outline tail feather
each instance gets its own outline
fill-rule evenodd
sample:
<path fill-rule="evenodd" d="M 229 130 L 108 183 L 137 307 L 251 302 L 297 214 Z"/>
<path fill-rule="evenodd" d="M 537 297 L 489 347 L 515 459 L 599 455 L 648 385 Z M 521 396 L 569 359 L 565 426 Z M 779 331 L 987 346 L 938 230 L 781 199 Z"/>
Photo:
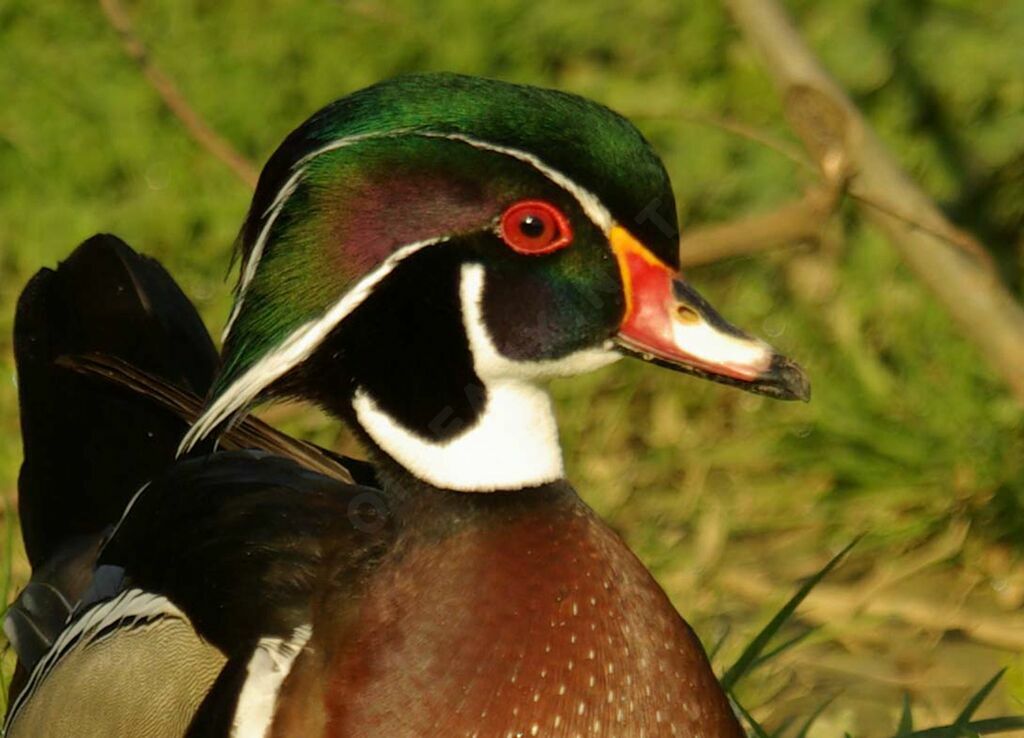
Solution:
<path fill-rule="evenodd" d="M 292 460 L 306 468 L 345 483 L 356 483 L 358 474 L 360 484 L 375 484 L 375 476 L 365 463 L 335 454 L 311 443 L 287 435 L 252 416 L 245 416 L 221 435 L 218 442 L 220 448 L 226 450 L 257 449 Z M 93 376 L 121 387 L 148 399 L 156 406 L 176 415 L 190 425 L 200 417 L 204 408 L 202 398 L 160 378 L 142 371 L 116 357 L 93 354 L 83 356 L 63 357 L 58 363 L 86 376 Z"/>
<path fill-rule="evenodd" d="M 15 355 L 18 371 L 24 460 L 19 481 L 19 508 L 27 553 L 34 570 L 56 555 L 63 544 L 81 536 L 95 536 L 117 521 L 125 505 L 137 489 L 175 459 L 176 447 L 188 426 L 179 416 L 155 409 L 151 403 L 120 388 L 84 377 L 57 363 L 62 356 L 98 353 L 114 356 L 198 396 L 206 395 L 219 361 L 214 345 L 193 306 L 158 262 L 138 254 L 115 236 L 97 235 L 84 243 L 55 270 L 42 269 L 28 284 L 19 300 L 15 322 Z"/>
<path fill-rule="evenodd" d="M 33 569 L 33 579 L 8 610 L 3 629 L 19 657 L 19 667 L 11 686 L 12 697 L 20 691 L 29 672 L 61 630 L 85 592 L 95 592 L 103 567 L 95 569 L 98 552 L 136 491 L 175 462 L 178 445 L 187 428 L 199 415 L 218 366 L 217 352 L 196 311 L 166 271 L 156 261 L 140 255 L 114 236 L 98 235 L 82 244 L 55 270 L 43 269 L 30 281 L 20 297 L 15 320 L 15 355 L 18 372 L 24 460 L 19 481 L 19 506 L 26 549 Z M 376 481 L 371 465 L 339 456 L 286 435 L 253 418 L 244 418 L 220 438 L 223 448 L 260 448 L 337 480 L 370 484 Z"/>
<path fill-rule="evenodd" d="M 19 693 L 30 670 L 61 631 L 83 592 L 90 586 L 97 555 L 110 528 L 117 523 L 132 494 L 171 463 L 188 424 L 177 415 L 124 388 L 81 375 L 65 366 L 67 356 L 95 352 L 115 356 L 194 396 L 206 395 L 218 366 L 218 354 L 195 309 L 158 262 L 140 255 L 114 236 L 98 235 L 81 244 L 56 270 L 43 269 L 30 280 L 18 301 L 14 333 L 24 458 L 19 479 L 19 510 L 26 549 L 34 577 L 5 614 L 3 629 L 20 660 L 10 687 L 11 697 Z"/>

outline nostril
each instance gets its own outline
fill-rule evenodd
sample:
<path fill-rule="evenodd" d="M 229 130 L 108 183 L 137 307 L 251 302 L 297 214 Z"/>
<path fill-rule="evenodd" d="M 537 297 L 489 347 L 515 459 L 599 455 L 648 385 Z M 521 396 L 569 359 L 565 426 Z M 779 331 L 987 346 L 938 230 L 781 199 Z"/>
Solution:
<path fill-rule="evenodd" d="M 681 322 L 687 324 L 694 324 L 700 322 L 700 316 L 696 310 L 687 305 L 678 305 L 675 312 L 676 318 Z"/>

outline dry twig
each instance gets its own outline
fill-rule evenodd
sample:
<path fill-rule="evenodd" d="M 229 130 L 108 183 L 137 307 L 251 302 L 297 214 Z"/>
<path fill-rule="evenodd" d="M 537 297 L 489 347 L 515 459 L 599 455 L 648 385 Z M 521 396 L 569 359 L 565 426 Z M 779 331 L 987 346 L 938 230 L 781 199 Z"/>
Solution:
<path fill-rule="evenodd" d="M 935 204 L 901 169 L 844 92 L 819 63 L 776 0 L 722 0 L 746 37 L 762 51 L 769 72 L 782 92 L 787 117 L 828 180 L 837 170 L 851 173 L 850 190 L 866 218 L 884 232 L 913 271 L 929 287 L 990 364 L 1001 375 L 1019 401 L 1024 403 L 1024 310 L 993 273 L 986 260 L 977 258 L 985 249 L 949 222 Z"/>
<path fill-rule="evenodd" d="M 698 227 L 685 232 L 680 239 L 680 262 L 683 267 L 697 266 L 732 257 L 806 241 L 817 241 L 834 212 L 839 193 L 835 187 L 827 185 L 808 190 L 802 198 L 765 213 L 723 223 Z"/>
<path fill-rule="evenodd" d="M 109 23 L 119 34 L 125 52 L 138 66 L 148 82 L 195 141 L 229 167 L 236 176 L 251 188 L 255 188 L 258 177 L 258 169 L 228 142 L 211 128 L 189 104 L 174 82 L 156 64 L 150 57 L 143 42 L 137 34 L 129 16 L 119 0 L 100 0 L 100 5 Z"/>

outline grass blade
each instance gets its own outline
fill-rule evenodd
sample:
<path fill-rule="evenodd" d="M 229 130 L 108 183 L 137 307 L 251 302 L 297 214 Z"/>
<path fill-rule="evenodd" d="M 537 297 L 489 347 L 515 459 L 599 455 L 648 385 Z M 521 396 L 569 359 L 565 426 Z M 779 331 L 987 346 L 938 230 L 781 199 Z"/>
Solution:
<path fill-rule="evenodd" d="M 10 500 L 5 499 L 3 507 L 3 520 L 4 536 L 2 564 L 0 564 L 0 618 L 6 613 L 13 585 L 13 556 L 16 524 L 14 510 Z"/>
<path fill-rule="evenodd" d="M 713 646 L 708 652 L 708 659 L 713 662 L 726 642 L 731 632 L 731 626 L 727 623 L 724 630 Z"/>
<path fill-rule="evenodd" d="M 750 714 L 737 700 L 733 699 L 732 701 L 735 707 L 754 732 L 755 738 L 773 738 Z"/>
<path fill-rule="evenodd" d="M 751 670 L 755 669 L 759 666 L 770 661 L 794 646 L 798 644 L 817 631 L 819 627 L 812 627 L 759 656 L 751 666 Z"/>
<path fill-rule="evenodd" d="M 740 680 L 750 672 L 755 665 L 758 658 L 767 646 L 815 586 L 839 564 L 863 536 L 858 536 L 837 554 L 818 572 L 808 579 L 762 630 L 754 637 L 735 662 L 725 673 L 721 679 L 722 686 L 728 692 L 732 690 Z"/>
<path fill-rule="evenodd" d="M 4 538 L 2 563 L 0 563 L 0 605 L 0 622 L 6 614 L 13 586 L 13 555 L 16 523 L 14 509 L 10 501 L 5 499 L 3 507 L 3 518 Z M 0 709 L 5 715 L 7 711 L 7 699 L 9 687 L 8 671 L 5 667 L 11 645 L 5 641 L 0 652 Z"/>
<path fill-rule="evenodd" d="M 967 704 L 953 723 L 954 726 L 964 726 L 968 725 L 977 710 L 1004 675 L 1006 668 L 1000 670 L 970 698 Z"/>
<path fill-rule="evenodd" d="M 806 738 L 812 726 L 826 709 L 833 703 L 837 695 L 833 695 L 826 700 L 814 710 L 808 718 L 803 723 L 795 738 Z"/>
<path fill-rule="evenodd" d="M 907 734 L 906 738 L 961 738 L 972 735 L 988 735 L 1024 729 L 1024 716 L 1007 716 L 1003 717 L 986 719 L 970 722 L 963 726 L 949 725 L 924 729 Z"/>
<path fill-rule="evenodd" d="M 895 738 L 903 738 L 912 734 L 913 730 L 913 721 L 910 697 L 908 693 L 904 693 L 902 713 Z"/>

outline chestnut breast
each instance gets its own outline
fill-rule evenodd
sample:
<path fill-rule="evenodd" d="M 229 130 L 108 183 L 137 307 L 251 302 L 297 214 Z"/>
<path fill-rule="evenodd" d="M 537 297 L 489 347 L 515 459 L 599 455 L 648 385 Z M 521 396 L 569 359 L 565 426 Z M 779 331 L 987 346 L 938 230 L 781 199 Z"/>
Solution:
<path fill-rule="evenodd" d="M 333 738 L 452 736 L 495 738 L 510 736 L 742 736 L 699 641 L 637 558 L 587 507 L 577 502 L 538 507 L 437 533 L 409 533 L 369 577 L 358 603 L 324 603 L 315 611 L 313 638 L 282 689 L 274 736 L 323 735 Z M 346 612 L 343 622 L 329 623 L 333 612 Z"/>

